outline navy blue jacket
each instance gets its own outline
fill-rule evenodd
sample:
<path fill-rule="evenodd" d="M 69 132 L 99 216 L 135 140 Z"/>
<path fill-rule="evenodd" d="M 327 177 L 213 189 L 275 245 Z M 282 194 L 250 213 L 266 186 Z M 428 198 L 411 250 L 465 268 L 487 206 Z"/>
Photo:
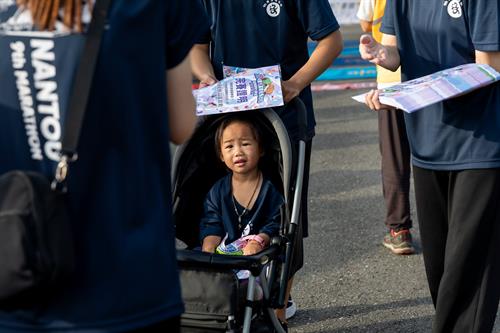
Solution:
<path fill-rule="evenodd" d="M 0 312 L 0 333 L 44 332 L 126 332 L 179 315 L 183 310 L 175 256 L 174 231 L 171 221 L 171 207 L 169 129 L 166 89 L 166 70 L 175 67 L 186 57 L 202 27 L 204 13 L 196 1 L 177 0 L 159 1 L 136 0 L 132 1 L 113 1 L 108 17 L 108 27 L 104 34 L 78 149 L 79 160 L 71 166 L 68 183 L 72 225 L 75 238 L 77 271 L 66 287 L 52 294 L 49 300 L 33 299 L 29 307 Z M 72 84 L 62 76 L 68 73 L 59 66 L 70 60 L 72 52 L 63 54 L 65 48 L 42 49 L 30 41 L 44 38 L 30 31 L 3 35 L 0 29 L 0 173 L 13 169 L 33 169 L 52 176 L 55 164 L 47 147 L 57 145 L 57 127 L 65 116 L 64 89 Z M 34 103 L 34 115 L 29 114 L 27 98 L 24 111 L 20 109 L 18 89 L 13 71 L 10 43 L 3 43 L 8 37 L 24 41 L 26 62 L 21 67 L 26 70 L 32 91 L 23 88 L 22 96 L 30 95 Z M 32 80 L 44 81 L 48 90 L 39 95 Z M 32 73 L 34 64 L 38 69 L 38 77 Z M 34 56 L 31 47 L 37 47 L 40 51 Z M 53 103 L 58 96 L 59 108 Z M 31 150 L 40 146 L 42 151 Z"/>
<path fill-rule="evenodd" d="M 233 197 L 231 183 L 232 174 L 228 174 L 215 183 L 207 195 L 204 205 L 204 215 L 201 220 L 200 225 L 200 239 L 202 243 L 204 238 L 210 235 L 219 236 L 223 238 L 227 232 L 228 237 L 225 243 L 230 243 L 242 236 L 242 232 L 249 223 L 250 225 L 250 230 L 249 234 L 255 234 L 264 233 L 272 237 L 278 235 L 280 224 L 280 208 L 284 201 L 283 197 L 275 187 L 269 180 L 264 179 L 258 196 L 251 210 L 246 213 L 242 216 L 242 227 L 238 229 L 238 217 L 236 214 L 234 206 L 236 206 L 240 215 L 244 208 L 235 200 L 233 205 Z"/>

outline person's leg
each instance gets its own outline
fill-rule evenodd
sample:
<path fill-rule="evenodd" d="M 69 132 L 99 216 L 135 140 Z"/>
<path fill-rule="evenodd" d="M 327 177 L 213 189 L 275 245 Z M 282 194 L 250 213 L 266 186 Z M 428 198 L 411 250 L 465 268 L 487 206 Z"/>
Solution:
<path fill-rule="evenodd" d="M 412 222 L 410 214 L 410 202 L 409 198 L 410 178 L 411 169 L 410 162 L 410 150 L 405 127 L 403 112 L 400 110 L 380 110 L 378 113 L 379 137 L 379 144 L 381 155 L 381 167 L 383 195 L 386 208 L 386 214 L 385 223 L 388 228 L 388 233 L 384 236 L 383 245 L 388 248 L 395 254 L 411 254 L 415 252 L 413 245 L 410 229 L 412 226 Z"/>
<path fill-rule="evenodd" d="M 410 202 L 409 198 L 410 188 L 410 175 L 411 171 L 410 158 L 410 149 L 407 137 L 403 112 L 400 110 L 379 110 L 378 114 L 379 138 L 379 144 L 381 155 L 381 169 L 383 194 L 386 206 L 386 216 L 385 223 L 387 227 L 396 231 L 403 229 L 409 229 L 413 226 L 410 214 Z"/>
<path fill-rule="evenodd" d="M 179 333 L 180 331 L 180 317 L 175 317 L 159 322 L 150 326 L 135 330 L 128 332 L 131 333 L 163 333 L 161 332 L 168 333 Z"/>
<path fill-rule="evenodd" d="M 291 290 L 293 283 L 293 275 L 289 280 L 288 282 L 286 291 L 285 296 L 285 305 L 284 307 L 280 309 L 276 309 L 275 312 L 278 319 L 281 323 L 287 323 L 286 312 L 286 307 L 287 301 L 290 295 Z"/>
<path fill-rule="evenodd" d="M 417 214 L 420 231 L 423 255 L 427 278 L 430 292 L 434 305 L 436 305 L 439 286 L 443 272 L 444 266 L 445 250 L 448 228 L 447 222 L 448 218 L 448 201 L 447 197 L 448 181 L 448 172 L 444 171 L 436 171 L 424 169 L 414 166 L 413 169 Z"/>
<path fill-rule="evenodd" d="M 472 333 L 491 332 L 498 308 L 500 293 L 499 281 L 500 277 L 500 235 L 500 169 L 488 169 L 484 170 L 470 170 L 450 172 L 450 180 L 448 190 L 448 233 L 445 244 L 444 268 L 438 290 L 436 304 L 436 314 L 433 326 L 433 332 L 468 332 Z"/>

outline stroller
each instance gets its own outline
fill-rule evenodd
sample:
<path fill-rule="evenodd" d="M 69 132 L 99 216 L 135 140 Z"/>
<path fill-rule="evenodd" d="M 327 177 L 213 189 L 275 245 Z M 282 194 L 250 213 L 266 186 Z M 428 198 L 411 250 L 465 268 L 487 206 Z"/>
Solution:
<path fill-rule="evenodd" d="M 230 256 L 206 253 L 193 249 L 199 246 L 199 223 L 203 213 L 203 203 L 206 195 L 213 184 L 228 172 L 217 158 L 214 146 L 216 129 L 220 123 L 228 114 L 206 116 L 201 121 L 191 139 L 175 151 L 173 162 L 173 209 L 176 232 L 176 238 L 184 243 L 185 248 L 177 250 L 177 254 L 185 312 L 181 318 L 181 333 L 210 332 L 244 333 L 255 332 L 284 332 L 282 327 L 273 310 L 284 307 L 285 295 L 299 217 L 304 167 L 305 140 L 301 139 L 297 151 L 293 151 L 287 132 L 279 116 L 271 109 L 250 111 L 264 134 L 265 154 L 261 159 L 260 169 L 283 195 L 285 203 L 281 210 L 281 226 L 279 236 L 273 238 L 269 247 L 252 256 Z M 305 107 L 301 100 L 295 98 L 288 107 L 293 107 L 297 115 L 301 138 L 305 138 L 306 120 Z M 236 270 L 247 270 L 251 272 L 247 284 L 241 282 L 236 275 Z M 255 300 L 255 290 L 258 284 L 262 287 L 263 296 L 261 300 Z"/>

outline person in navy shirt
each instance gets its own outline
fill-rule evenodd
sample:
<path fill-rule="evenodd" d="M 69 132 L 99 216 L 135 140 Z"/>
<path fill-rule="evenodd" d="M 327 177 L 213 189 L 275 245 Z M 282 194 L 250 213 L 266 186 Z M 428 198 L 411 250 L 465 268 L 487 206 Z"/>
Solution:
<path fill-rule="evenodd" d="M 222 121 L 217 130 L 215 137 L 215 143 L 216 151 L 230 173 L 216 182 L 207 195 L 204 205 L 204 214 L 200 224 L 200 236 L 203 251 L 213 253 L 223 240 L 227 244 L 246 236 L 249 241 L 243 248 L 243 255 L 255 254 L 269 245 L 272 237 L 278 235 L 280 226 L 280 208 L 284 202 L 283 197 L 275 187 L 270 180 L 266 179 L 259 167 L 260 157 L 265 153 L 263 149 L 262 136 L 258 127 L 252 120 L 251 116 L 235 115 Z"/>
<path fill-rule="evenodd" d="M 500 83 L 488 86 L 453 99 L 435 104 L 405 116 L 413 163 L 417 210 L 425 265 L 430 291 L 436 312 L 433 324 L 433 332 L 490 332 L 494 324 L 500 298 L 500 258 L 498 248 L 500 240 Z M 467 63 L 489 64 L 498 71 L 500 67 L 500 17 L 497 4 L 489 0 L 464 0 L 430 1 L 388 0 L 381 30 L 384 34 L 380 44 L 368 36 L 361 36 L 360 51 L 363 58 L 393 71 L 401 64 L 403 82 L 441 70 Z M 366 102 L 371 109 L 378 110 L 387 106 L 380 104 L 377 91 L 372 91 L 367 95 Z"/>
<path fill-rule="evenodd" d="M 183 312 L 175 252 L 174 235 L 171 214 L 170 162 L 169 139 L 178 145 L 189 137 L 195 125 L 196 119 L 191 88 L 192 78 L 190 71 L 189 52 L 205 22 L 202 9 L 197 2 L 181 0 L 157 1 L 136 0 L 132 1 L 113 1 L 109 10 L 78 148 L 78 160 L 69 168 L 68 195 L 76 252 L 76 272 L 66 284 L 47 298 L 30 299 L 29 304 L 0 304 L 0 333 L 44 332 L 178 332 L 179 315 Z M 56 162 L 50 159 L 43 150 L 34 160 L 27 140 L 17 93 L 13 93 L 6 103 L 6 93 L 17 88 L 2 84 L 0 107 L 0 174 L 13 169 L 30 169 L 45 173 L 49 177 L 53 174 Z M 10 10 L 11 20 L 0 28 L 0 38 L 54 38 L 72 31 L 73 23 L 61 29 L 62 20 L 55 23 L 56 34 L 46 30 L 41 34 L 25 20 L 35 13 L 24 13 L 19 28 Z M 3 66 L 11 57 L 11 49 L 0 49 L 1 78 L 8 80 L 13 74 L 5 72 Z M 67 58 L 56 49 L 53 57 L 44 57 L 45 61 Z M 40 134 L 40 117 L 46 116 L 37 112 L 36 125 Z M 58 82 L 57 87 L 69 86 L 72 82 Z M 83 8 L 83 22 L 89 11 Z M 44 22 L 36 22 L 38 26 L 44 28 Z M 22 31 L 29 25 L 30 32 Z M 27 10 L 37 7 L 28 5 Z M 72 38 L 71 33 L 63 38 Z"/>
<path fill-rule="evenodd" d="M 252 68 L 279 64 L 281 68 L 283 92 L 285 103 L 298 96 L 304 103 L 307 109 L 307 125 L 306 152 L 298 240 L 295 245 L 291 270 L 292 275 L 303 266 L 303 251 L 302 236 L 308 237 L 307 198 L 309 175 L 309 169 L 312 141 L 315 131 L 315 121 L 310 83 L 332 64 L 333 60 L 341 53 L 342 41 L 338 23 L 327 0 L 268 0 L 246 1 L 200 0 L 204 4 L 209 17 L 210 29 L 191 51 L 193 72 L 200 81 L 200 88 L 223 78 L 223 65 Z M 298 138 L 297 116 L 293 109 L 285 107 L 276 110 L 284 122 L 293 145 L 297 148 Z M 309 56 L 307 44 L 309 38 L 318 42 L 314 52 Z M 277 314 L 281 320 L 285 321 L 284 309 Z"/>

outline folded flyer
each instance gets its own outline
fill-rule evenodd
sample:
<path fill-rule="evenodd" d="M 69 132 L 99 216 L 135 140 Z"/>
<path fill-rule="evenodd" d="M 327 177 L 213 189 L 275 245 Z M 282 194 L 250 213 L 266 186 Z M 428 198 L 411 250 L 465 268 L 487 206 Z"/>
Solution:
<path fill-rule="evenodd" d="M 500 74 L 490 66 L 485 64 L 481 64 L 469 63 L 441 71 L 425 76 L 388 87 L 380 90 L 379 100 L 383 104 L 392 106 L 410 113 L 435 103 L 461 95 L 495 82 L 500 80 Z M 361 103 L 365 103 L 365 94 L 353 96 L 352 98 Z"/>
<path fill-rule="evenodd" d="M 213 85 L 192 91 L 196 101 L 196 112 L 198 116 L 228 112 L 249 110 L 280 106 L 284 104 L 281 83 L 281 74 L 279 65 L 264 67 L 254 69 L 224 66 L 224 79 Z"/>

